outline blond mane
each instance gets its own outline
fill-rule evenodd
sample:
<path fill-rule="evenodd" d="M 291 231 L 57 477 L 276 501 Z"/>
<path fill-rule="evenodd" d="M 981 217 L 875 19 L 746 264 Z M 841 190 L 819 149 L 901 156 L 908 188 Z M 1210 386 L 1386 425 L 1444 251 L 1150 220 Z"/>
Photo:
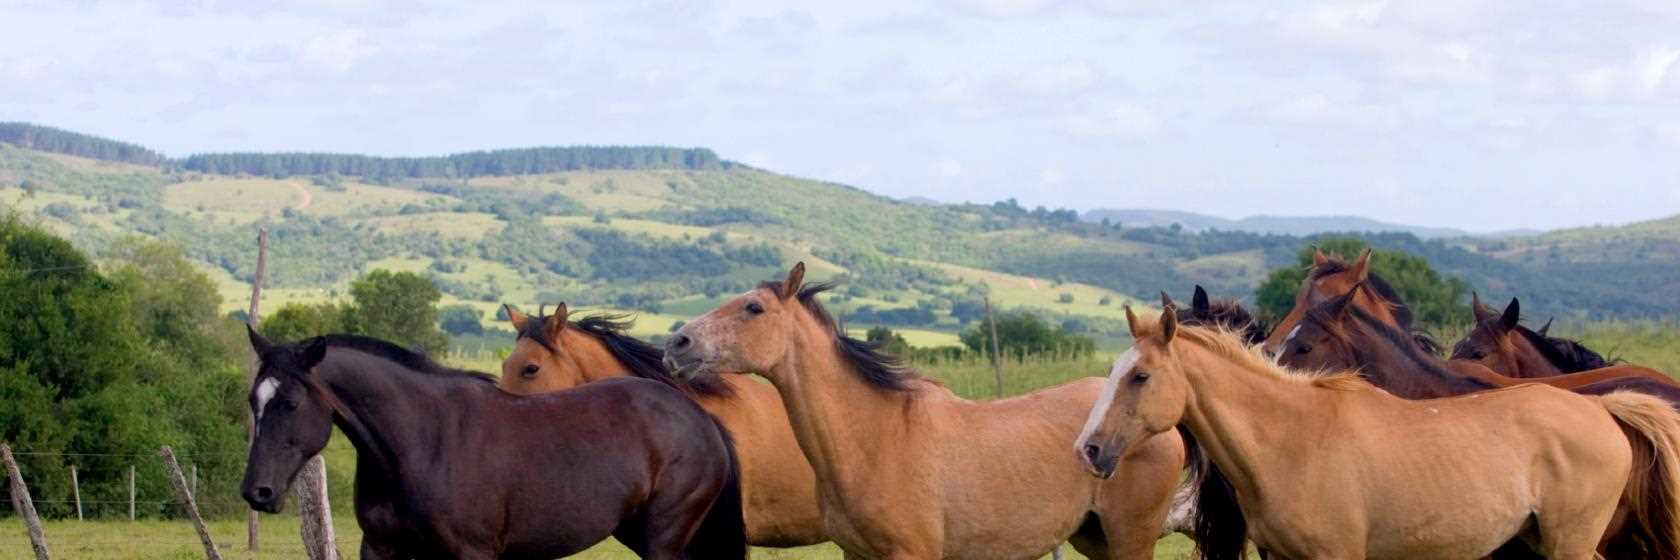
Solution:
<path fill-rule="evenodd" d="M 1175 340 L 1188 340 L 1200 347 L 1229 360 L 1246 369 L 1261 371 L 1283 381 L 1334 390 L 1345 391 L 1378 389 L 1353 370 L 1343 370 L 1320 372 L 1298 370 L 1280 365 L 1273 357 L 1267 355 L 1260 344 L 1249 344 L 1243 338 L 1242 333 L 1223 326 L 1202 326 L 1180 325 L 1176 330 Z M 1144 325 L 1139 335 L 1152 336 L 1159 333 L 1159 322 Z"/>

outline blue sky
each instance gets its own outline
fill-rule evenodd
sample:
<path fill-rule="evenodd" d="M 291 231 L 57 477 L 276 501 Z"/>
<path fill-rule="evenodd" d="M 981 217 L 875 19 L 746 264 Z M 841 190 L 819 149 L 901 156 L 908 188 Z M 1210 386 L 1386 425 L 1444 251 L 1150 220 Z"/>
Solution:
<path fill-rule="evenodd" d="M 496 147 L 579 144 L 661 144 L 712 147 L 723 156 L 781 172 L 842 182 L 891 196 L 986 202 L 1011 197 L 1031 206 L 1168 208 L 1235 217 L 1253 214 L 1356 214 L 1400 222 L 1488 230 L 1619 223 L 1680 213 L 1680 4 L 1669 0 L 1574 2 L 1393 1 L 1303 2 L 985 0 L 974 2 L 788 2 L 400 3 L 345 1 L 259 2 L 0 2 L 0 120 L 25 120 L 134 141 L 175 155 L 212 150 L 302 150 L 417 155 Z"/>

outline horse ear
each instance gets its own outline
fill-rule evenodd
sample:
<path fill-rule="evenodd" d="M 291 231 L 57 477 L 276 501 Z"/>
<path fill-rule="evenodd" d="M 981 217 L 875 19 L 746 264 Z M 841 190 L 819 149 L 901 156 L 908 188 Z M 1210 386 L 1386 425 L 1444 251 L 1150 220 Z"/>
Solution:
<path fill-rule="evenodd" d="M 1196 284 L 1192 301 L 1192 310 L 1197 313 L 1205 314 L 1211 310 L 1211 306 L 1209 296 L 1202 286 Z"/>
<path fill-rule="evenodd" d="M 1329 302 L 1329 306 L 1333 313 L 1340 315 L 1346 312 L 1350 308 L 1350 304 L 1364 285 L 1362 282 L 1355 285 L 1346 293 Z"/>
<path fill-rule="evenodd" d="M 1164 290 L 1160 292 L 1161 305 L 1164 309 L 1168 307 L 1174 307 L 1175 305 L 1170 296 Z"/>
<path fill-rule="evenodd" d="M 1352 268 L 1357 282 L 1362 282 L 1368 278 L 1369 272 L 1369 265 L 1372 254 L 1371 248 L 1366 248 L 1361 254 L 1359 258 Z"/>
<path fill-rule="evenodd" d="M 1124 305 L 1124 309 L 1130 332 L 1134 340 L 1141 339 L 1142 326 L 1137 318 L 1130 305 Z"/>
<path fill-rule="evenodd" d="M 558 304 L 554 313 L 548 316 L 543 326 L 545 337 L 550 341 L 556 341 L 566 327 L 568 319 L 568 309 L 565 303 L 562 302 Z"/>
<path fill-rule="evenodd" d="M 1545 336 L 1549 336 L 1548 333 L 1549 329 L 1552 324 L 1554 317 L 1549 317 L 1545 324 L 1536 331 L 1538 335 Z"/>
<path fill-rule="evenodd" d="M 779 297 L 784 300 L 790 300 L 799 293 L 802 286 L 805 269 L 803 261 L 797 263 L 789 272 L 782 284 L 782 292 Z"/>
<path fill-rule="evenodd" d="M 520 312 L 511 305 L 504 303 L 503 307 L 508 319 L 517 332 L 523 332 L 529 322 L 529 317 Z"/>
<path fill-rule="evenodd" d="M 325 355 L 327 348 L 327 341 L 325 337 L 316 337 L 309 340 L 306 346 L 301 350 L 300 359 L 301 361 L 300 366 L 307 370 L 313 368 L 324 360 Z"/>
<path fill-rule="evenodd" d="M 253 349 L 258 356 L 265 355 L 273 349 L 273 344 L 260 334 L 248 323 L 246 324 L 249 339 Z"/>
<path fill-rule="evenodd" d="M 1313 265 L 1315 268 L 1324 266 L 1329 262 L 1329 258 L 1321 249 L 1314 245 L 1313 250 Z"/>
<path fill-rule="evenodd" d="M 1520 319 L 1520 305 L 1517 298 L 1513 298 L 1504 311 L 1500 318 L 1500 326 L 1506 331 L 1510 331 L 1516 328 Z"/>
<path fill-rule="evenodd" d="M 1481 303 L 1478 292 L 1473 291 L 1471 305 L 1475 321 L 1479 324 L 1492 317 L 1492 311 Z"/>
<path fill-rule="evenodd" d="M 1171 342 L 1175 335 L 1178 324 L 1176 307 L 1168 306 L 1163 309 L 1160 321 L 1161 336 L 1163 345 Z"/>

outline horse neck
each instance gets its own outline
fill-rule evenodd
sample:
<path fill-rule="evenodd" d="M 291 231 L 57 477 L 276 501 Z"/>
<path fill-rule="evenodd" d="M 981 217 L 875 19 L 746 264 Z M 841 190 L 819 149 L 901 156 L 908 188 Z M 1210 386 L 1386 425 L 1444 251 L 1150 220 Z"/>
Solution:
<path fill-rule="evenodd" d="M 565 359 L 571 360 L 581 373 L 585 383 L 597 381 L 609 378 L 631 376 L 632 372 L 628 365 L 610 352 L 604 343 L 593 335 L 571 328 L 562 331 L 559 348 L 565 349 L 561 352 Z"/>
<path fill-rule="evenodd" d="M 350 416 L 334 413 L 334 423 L 358 450 L 358 472 L 364 464 L 378 465 L 385 470 L 400 468 L 398 457 L 405 455 L 404 450 L 432 449 L 443 436 L 443 425 L 459 425 L 449 420 L 475 392 L 465 387 L 448 387 L 451 383 L 427 374 L 410 372 L 401 366 L 383 359 L 353 351 L 339 350 L 329 353 L 317 370 L 324 387 L 345 405 Z"/>
<path fill-rule="evenodd" d="M 887 390 L 869 385 L 842 356 L 832 333 L 810 320 L 793 334 L 790 350 L 768 376 L 782 398 L 797 442 L 817 473 L 819 481 L 829 484 L 843 484 L 884 456 L 882 444 L 909 427 L 903 411 L 912 392 Z"/>
<path fill-rule="evenodd" d="M 1184 371 L 1191 391 L 1182 420 L 1208 455 L 1228 477 L 1244 503 L 1262 503 L 1260 481 L 1294 475 L 1267 468 L 1279 457 L 1298 455 L 1300 446 L 1319 444 L 1298 436 L 1323 428 L 1323 416 L 1334 413 L 1338 400 L 1346 398 L 1348 391 L 1326 389 L 1289 381 L 1216 355 L 1214 351 L 1204 349 L 1198 352 L 1182 352 L 1180 370 Z"/>
<path fill-rule="evenodd" d="M 1541 349 L 1533 345 L 1528 337 L 1519 332 L 1512 331 L 1507 333 L 1505 337 L 1512 351 L 1510 357 L 1515 364 L 1515 370 L 1507 373 L 1510 377 L 1527 378 L 1550 377 L 1568 373 L 1560 366 L 1547 359 Z"/>
<path fill-rule="evenodd" d="M 1400 344 L 1411 344 L 1409 336 L 1395 329 L 1395 334 L 1405 337 L 1404 342 L 1398 342 L 1376 330 L 1381 328 L 1396 329 L 1376 318 L 1354 316 L 1346 331 L 1351 337 L 1350 344 L 1359 366 L 1371 374 L 1366 377 L 1379 387 L 1396 396 L 1407 399 L 1426 399 L 1460 395 L 1490 388 L 1481 382 L 1467 378 L 1450 369 L 1445 361 L 1417 350 L 1404 348 Z"/>

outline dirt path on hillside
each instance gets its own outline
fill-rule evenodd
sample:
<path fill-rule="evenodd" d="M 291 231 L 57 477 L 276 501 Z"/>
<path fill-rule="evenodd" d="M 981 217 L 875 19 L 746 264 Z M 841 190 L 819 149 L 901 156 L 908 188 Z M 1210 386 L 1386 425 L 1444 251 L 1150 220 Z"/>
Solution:
<path fill-rule="evenodd" d="M 313 194 L 307 188 L 295 183 L 290 184 L 298 193 L 299 202 L 294 206 L 294 210 L 302 211 L 310 207 L 313 201 Z"/>

